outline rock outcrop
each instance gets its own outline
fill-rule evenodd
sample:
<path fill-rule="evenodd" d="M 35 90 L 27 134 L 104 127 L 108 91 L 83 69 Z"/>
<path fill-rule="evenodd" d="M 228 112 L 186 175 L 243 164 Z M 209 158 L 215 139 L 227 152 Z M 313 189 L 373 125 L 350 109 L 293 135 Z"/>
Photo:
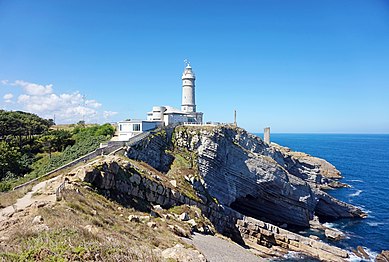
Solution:
<path fill-rule="evenodd" d="M 336 199 L 320 189 L 320 185 L 330 185 L 329 180 L 340 177 L 340 173 L 326 161 L 306 155 L 299 157 L 290 152 L 277 146 L 270 146 L 266 144 L 259 138 L 239 128 L 227 126 L 203 127 L 193 127 L 179 126 L 172 131 L 156 134 L 152 137 L 129 149 L 127 153 L 128 157 L 145 162 L 165 173 L 174 158 L 174 154 L 178 152 L 195 162 L 198 173 L 198 179 L 211 197 L 216 198 L 219 203 L 232 208 L 244 214 L 276 223 L 308 227 L 310 222 L 314 215 L 327 218 L 364 217 L 364 213 L 359 209 Z"/>
<path fill-rule="evenodd" d="M 163 257 L 168 260 L 179 261 L 202 262 L 206 262 L 204 255 L 202 255 L 199 251 L 185 248 L 182 244 L 178 244 L 177 245 L 171 248 L 165 249 L 162 253 L 162 257 Z"/>
<path fill-rule="evenodd" d="M 376 262 L 389 262 L 389 251 L 385 250 L 383 251 L 379 254 L 377 256 L 375 259 Z"/>
<path fill-rule="evenodd" d="M 116 195 L 122 195 L 130 199 L 133 198 L 149 203 L 155 209 L 168 208 L 185 204 L 198 208 L 199 212 L 195 211 L 196 216 L 200 216 L 199 211 L 208 218 L 219 232 L 242 244 L 248 245 L 255 249 L 265 257 L 280 257 L 286 254 L 290 250 L 303 253 L 308 256 L 317 258 L 327 261 L 342 261 L 349 256 L 347 251 L 329 245 L 320 241 L 301 236 L 297 234 L 269 223 L 256 219 L 245 216 L 230 208 L 213 202 L 204 203 L 195 200 L 175 190 L 169 182 L 168 178 L 162 178 L 158 181 L 154 180 L 152 174 L 145 175 L 137 172 L 138 167 L 134 164 L 124 160 L 119 157 L 108 157 L 106 159 L 84 166 L 78 168 L 68 174 L 68 180 L 71 184 L 74 181 L 84 181 L 91 184 L 103 193 L 111 193 Z M 177 220 L 184 221 L 189 224 L 193 223 L 192 228 L 197 227 L 201 227 L 185 212 L 177 215 Z M 128 221 L 139 222 L 144 220 L 140 217 L 132 215 L 128 217 Z M 186 236 L 186 232 L 178 227 L 171 229 L 179 235 Z M 174 254 L 171 248 L 167 254 Z M 206 228 L 209 226 L 203 224 L 201 228 Z M 205 232 L 208 230 L 198 230 L 198 232 Z M 155 225 L 151 224 L 147 226 L 153 227 Z M 186 251 L 183 255 L 187 255 Z"/>
<path fill-rule="evenodd" d="M 288 171 L 290 173 L 305 180 L 313 186 L 323 189 L 343 187 L 349 186 L 336 180 L 342 178 L 341 173 L 331 164 L 325 160 L 320 158 L 314 157 L 302 152 L 296 152 L 286 147 L 281 146 L 275 143 L 271 143 L 271 147 L 278 151 L 283 155 L 283 159 L 280 163 L 284 165 Z"/>

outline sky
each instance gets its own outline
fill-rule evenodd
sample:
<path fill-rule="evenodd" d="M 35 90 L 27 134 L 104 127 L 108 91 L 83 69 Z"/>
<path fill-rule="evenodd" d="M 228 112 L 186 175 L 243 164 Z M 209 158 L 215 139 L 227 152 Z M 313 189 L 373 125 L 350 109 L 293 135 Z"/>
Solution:
<path fill-rule="evenodd" d="M 273 133 L 389 133 L 389 0 L 287 0 L 206 0 L 187 1 L 75 0 L 0 0 L 0 109 L 21 110 L 35 113 L 46 118 L 55 118 L 55 123 L 74 123 L 84 119 L 87 123 L 113 122 L 128 119 L 145 119 L 152 106 L 168 105 L 180 108 L 182 83 L 181 76 L 185 66 L 184 59 L 189 59 L 196 75 L 196 102 L 198 111 L 204 112 L 204 121 L 232 122 L 236 109 L 238 125 L 252 132 L 262 132 L 264 127 L 270 126 Z"/>

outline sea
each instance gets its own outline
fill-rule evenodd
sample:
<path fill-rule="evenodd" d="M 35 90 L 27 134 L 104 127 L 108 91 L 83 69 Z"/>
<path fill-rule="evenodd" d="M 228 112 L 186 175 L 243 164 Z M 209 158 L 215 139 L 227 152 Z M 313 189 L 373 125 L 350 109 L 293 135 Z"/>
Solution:
<path fill-rule="evenodd" d="M 346 234 L 347 238 L 343 240 L 330 243 L 342 248 L 350 250 L 362 245 L 372 258 L 383 250 L 389 250 L 389 134 L 279 134 L 275 133 L 271 135 L 271 141 L 296 151 L 304 152 L 317 157 L 325 159 L 334 165 L 342 174 L 343 178 L 341 181 L 352 187 L 329 190 L 326 192 L 339 199 L 359 207 L 367 213 L 368 217 L 364 219 L 343 219 L 326 223 L 327 226 L 339 229 Z M 263 137 L 261 133 L 256 135 Z"/>

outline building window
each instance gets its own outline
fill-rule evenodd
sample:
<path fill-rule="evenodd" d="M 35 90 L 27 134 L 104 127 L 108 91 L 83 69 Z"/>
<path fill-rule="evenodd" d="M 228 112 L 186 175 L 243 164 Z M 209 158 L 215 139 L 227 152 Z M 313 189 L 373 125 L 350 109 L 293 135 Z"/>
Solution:
<path fill-rule="evenodd" d="M 119 130 L 122 131 L 122 125 L 120 123 L 119 127 Z"/>
<path fill-rule="evenodd" d="M 133 124 L 133 131 L 140 131 L 140 124 Z"/>

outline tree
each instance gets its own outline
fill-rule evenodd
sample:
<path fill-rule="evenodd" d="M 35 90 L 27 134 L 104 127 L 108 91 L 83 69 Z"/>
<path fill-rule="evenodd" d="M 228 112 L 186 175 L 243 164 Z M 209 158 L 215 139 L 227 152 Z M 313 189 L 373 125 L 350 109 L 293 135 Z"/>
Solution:
<path fill-rule="evenodd" d="M 48 133 L 53 136 L 54 136 L 53 142 L 53 146 L 56 151 L 63 151 L 67 146 L 72 145 L 74 144 L 74 140 L 72 138 L 72 133 L 68 131 L 64 130 L 53 130 Z"/>
<path fill-rule="evenodd" d="M 49 158 L 51 158 L 51 154 L 54 149 L 55 151 L 55 144 L 56 138 L 54 135 L 48 134 L 47 135 L 41 136 L 39 139 L 39 141 L 42 146 L 42 148 L 44 151 L 49 153 Z"/>
<path fill-rule="evenodd" d="M 84 120 L 81 120 L 76 124 L 83 127 L 85 127 L 85 121 Z"/>
<path fill-rule="evenodd" d="M 98 136 L 102 135 L 105 136 L 113 136 L 115 132 L 115 128 L 110 124 L 107 123 L 99 127 L 96 131 L 95 135 Z"/>
<path fill-rule="evenodd" d="M 49 120 L 44 119 L 34 114 L 18 111 L 8 111 L 0 110 L 0 140 L 6 140 L 10 136 L 13 138 L 17 138 L 17 140 L 13 139 L 13 141 L 17 142 L 18 146 L 22 148 L 24 143 L 28 143 L 32 141 L 35 135 L 39 135 L 45 133 L 53 123 Z"/>
<path fill-rule="evenodd" d="M 4 141 L 0 141 L 0 180 L 4 179 L 6 177 L 10 177 L 15 176 L 20 174 L 20 170 L 22 169 L 20 165 L 20 161 L 22 157 L 22 153 L 18 152 L 17 148 L 11 146 L 5 142 Z"/>

